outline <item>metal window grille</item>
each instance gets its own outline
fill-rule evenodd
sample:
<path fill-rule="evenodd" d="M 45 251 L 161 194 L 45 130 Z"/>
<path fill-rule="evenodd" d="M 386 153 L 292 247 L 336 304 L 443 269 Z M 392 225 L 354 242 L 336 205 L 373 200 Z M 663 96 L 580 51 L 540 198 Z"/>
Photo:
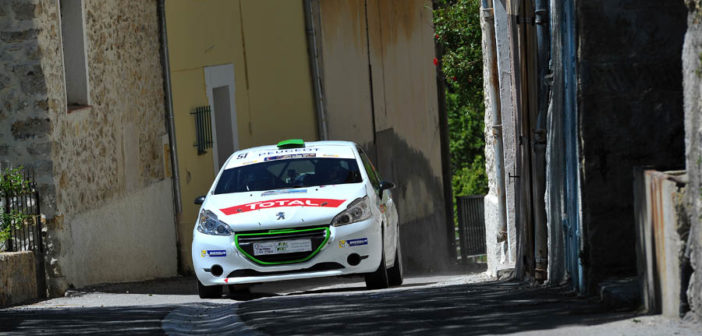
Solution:
<path fill-rule="evenodd" d="M 196 107 L 194 112 L 190 113 L 194 115 L 196 131 L 196 141 L 194 145 L 197 149 L 199 155 L 206 153 L 208 148 L 211 148 L 213 143 L 212 139 L 211 118 L 211 110 L 210 106 L 203 106 L 199 107 Z"/>
<path fill-rule="evenodd" d="M 457 238 L 458 242 L 457 247 L 457 254 L 460 258 L 461 262 L 467 262 L 467 257 L 486 254 L 486 242 L 484 212 L 484 196 L 480 195 L 476 196 L 461 196 L 456 198 L 457 213 L 458 217 L 457 234 Z"/>
<path fill-rule="evenodd" d="M 36 186 L 34 175 L 23 171 L 22 174 L 25 180 L 29 182 L 26 189 L 14 192 L 5 192 L 0 195 L 0 206 L 3 216 L 0 216 L 0 227 L 4 228 L 10 226 L 9 237 L 4 241 L 0 241 L 0 251 L 16 252 L 23 251 L 35 251 L 38 253 L 43 253 L 42 235 L 42 224 L 39 203 L 40 199 Z M 4 214 L 10 214 L 19 212 L 27 216 L 25 220 L 20 223 L 11 220 Z"/>

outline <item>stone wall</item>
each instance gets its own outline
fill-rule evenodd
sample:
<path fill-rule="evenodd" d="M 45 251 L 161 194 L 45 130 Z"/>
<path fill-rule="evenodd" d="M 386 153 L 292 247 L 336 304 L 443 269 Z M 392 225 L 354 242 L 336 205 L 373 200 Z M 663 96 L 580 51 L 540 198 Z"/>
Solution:
<path fill-rule="evenodd" d="M 43 32 L 39 27 L 36 17 L 45 15 L 44 7 L 37 1 L 0 1 L 0 166 L 22 166 L 35 172 L 42 197 L 41 210 L 52 214 L 54 209 L 55 191 L 52 179 L 52 163 L 49 156 L 52 146 L 51 132 L 52 127 L 49 115 L 49 102 L 42 55 L 39 44 Z"/>
<path fill-rule="evenodd" d="M 633 167 L 639 165 L 651 165 L 661 169 L 678 169 L 684 166 L 684 156 L 681 52 L 686 25 L 684 5 L 679 1 L 605 1 L 576 1 L 578 41 L 578 75 L 579 79 L 578 108 L 581 145 L 581 185 L 583 233 L 585 242 L 583 263 L 587 271 L 588 288 L 592 288 L 601 280 L 610 276 L 633 275 L 635 271 L 633 191 L 632 177 Z"/>
<path fill-rule="evenodd" d="M 164 175 L 163 140 L 166 130 L 157 5 L 156 0 L 123 2 L 84 0 L 84 20 L 86 55 L 89 83 L 89 106 L 69 111 L 66 102 L 59 2 L 54 0 L 16 0 L 0 2 L 0 56 L 2 60 L 0 82 L 0 160 L 33 168 L 37 174 L 42 200 L 41 212 L 46 215 L 48 230 L 47 244 L 49 287 L 52 294 L 59 295 L 70 286 L 81 286 L 98 282 L 138 280 L 175 274 L 176 264 L 171 183 Z M 87 267 L 105 260 L 120 261 L 112 267 L 95 272 Z"/>
<path fill-rule="evenodd" d="M 685 123 L 686 167 L 689 178 L 689 182 L 687 190 L 687 201 L 690 206 L 691 228 L 686 255 L 690 258 L 693 274 L 687 291 L 691 312 L 702 320 L 702 228 L 700 223 L 702 216 L 702 158 L 702 66 L 701 62 L 702 56 L 702 0 L 687 0 L 688 10 L 688 29 L 686 33 L 682 59 L 683 63 L 684 103 Z"/>

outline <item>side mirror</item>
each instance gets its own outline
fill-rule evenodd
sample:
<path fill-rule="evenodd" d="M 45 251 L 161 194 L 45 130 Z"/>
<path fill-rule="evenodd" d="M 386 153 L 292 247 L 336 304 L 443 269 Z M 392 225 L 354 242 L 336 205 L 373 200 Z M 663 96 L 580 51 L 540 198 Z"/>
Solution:
<path fill-rule="evenodd" d="M 384 190 L 387 190 L 395 188 L 395 184 L 391 182 L 387 181 L 381 181 L 379 185 L 379 193 L 381 197 Z"/>
<path fill-rule="evenodd" d="M 194 204 L 199 205 L 203 204 L 205 200 L 205 196 L 203 195 L 201 196 L 199 196 L 195 198 L 194 203 Z"/>

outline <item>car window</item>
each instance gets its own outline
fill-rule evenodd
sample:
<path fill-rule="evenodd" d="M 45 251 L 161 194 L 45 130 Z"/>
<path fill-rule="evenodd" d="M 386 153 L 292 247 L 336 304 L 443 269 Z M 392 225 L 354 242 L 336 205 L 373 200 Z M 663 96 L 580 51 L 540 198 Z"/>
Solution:
<path fill-rule="evenodd" d="M 365 169 L 374 188 L 378 189 L 380 182 L 380 177 L 377 173 L 372 163 L 364 151 L 360 148 L 358 148 L 359 153 Z"/>
<path fill-rule="evenodd" d="M 263 191 L 268 190 L 351 183 L 358 183 L 362 181 L 358 166 L 354 159 L 325 158 L 304 158 L 302 159 L 276 160 L 228 169 L 223 171 L 215 189 L 214 194 L 254 191 Z"/>

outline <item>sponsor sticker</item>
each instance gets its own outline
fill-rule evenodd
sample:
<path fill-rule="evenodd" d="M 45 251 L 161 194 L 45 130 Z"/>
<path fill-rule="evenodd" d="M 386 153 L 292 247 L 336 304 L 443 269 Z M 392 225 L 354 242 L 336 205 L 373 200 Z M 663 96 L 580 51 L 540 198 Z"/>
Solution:
<path fill-rule="evenodd" d="M 225 215 L 230 215 L 262 209 L 284 207 L 292 207 L 296 206 L 311 207 L 327 207 L 336 208 L 346 201 L 345 200 L 333 199 L 305 198 L 292 198 L 290 199 L 278 199 L 254 202 L 220 209 Z"/>
<path fill-rule="evenodd" d="M 212 257 L 226 257 L 226 250 L 203 250 L 202 252 L 207 254 L 207 256 Z"/>
<path fill-rule="evenodd" d="M 345 240 L 340 240 L 339 243 L 339 248 L 349 247 L 353 247 L 357 246 L 366 245 L 368 244 L 368 239 L 366 238 L 361 238 L 357 239 Z"/>
<path fill-rule="evenodd" d="M 266 152 L 262 152 L 258 154 L 259 157 L 264 156 L 279 154 L 294 153 L 315 152 L 319 151 L 319 148 L 294 148 L 292 149 L 286 149 L 271 151 Z"/>
<path fill-rule="evenodd" d="M 277 190 L 267 191 L 262 193 L 261 196 L 267 196 L 283 194 L 292 194 L 307 193 L 307 189 L 292 189 L 288 190 Z"/>
<path fill-rule="evenodd" d="M 269 161 L 282 160 L 291 159 L 308 158 L 312 158 L 316 157 L 316 153 L 305 153 L 303 154 L 290 154 L 274 156 L 266 157 L 265 156 L 264 161 Z"/>
<path fill-rule="evenodd" d="M 257 163 L 260 161 L 257 160 L 253 160 L 255 161 L 250 161 L 239 164 L 239 166 L 244 166 Z"/>

